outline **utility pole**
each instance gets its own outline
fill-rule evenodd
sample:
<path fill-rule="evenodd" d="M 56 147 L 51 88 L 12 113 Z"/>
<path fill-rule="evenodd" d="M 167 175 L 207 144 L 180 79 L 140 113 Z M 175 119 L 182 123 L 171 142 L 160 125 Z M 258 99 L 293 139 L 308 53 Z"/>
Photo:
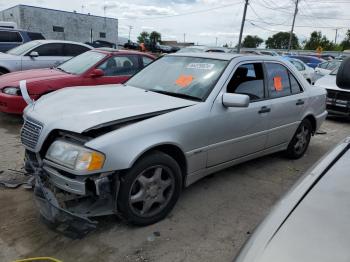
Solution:
<path fill-rule="evenodd" d="M 216 42 L 215 46 L 217 47 L 218 39 L 218 37 L 216 37 Z"/>
<path fill-rule="evenodd" d="M 299 0 L 296 0 L 295 6 L 295 10 L 293 19 L 292 26 L 290 33 L 289 41 L 288 46 L 288 51 L 292 50 L 291 49 L 292 40 L 294 28 L 296 16 L 298 11 L 298 6 Z"/>
<path fill-rule="evenodd" d="M 340 28 L 333 29 L 335 30 L 335 45 L 337 43 L 338 31 Z"/>
<path fill-rule="evenodd" d="M 185 44 L 186 40 L 186 33 L 183 34 L 184 39 L 183 41 Z"/>
<path fill-rule="evenodd" d="M 128 26 L 129 28 L 129 36 L 128 39 L 130 43 L 130 39 L 131 31 L 133 28 L 134 27 L 130 25 Z"/>
<path fill-rule="evenodd" d="M 249 2 L 249 0 L 245 0 L 244 12 L 243 14 L 241 26 L 240 32 L 239 39 L 237 47 L 237 53 L 240 53 L 242 37 L 243 33 L 244 27 L 246 16 L 247 9 Z"/>

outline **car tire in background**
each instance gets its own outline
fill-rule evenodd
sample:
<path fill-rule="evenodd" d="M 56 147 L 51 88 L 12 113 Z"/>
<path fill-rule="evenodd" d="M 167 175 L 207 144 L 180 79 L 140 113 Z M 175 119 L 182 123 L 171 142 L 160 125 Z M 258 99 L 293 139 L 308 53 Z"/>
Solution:
<path fill-rule="evenodd" d="M 142 157 L 121 177 L 120 188 L 118 196 L 118 208 L 124 218 L 131 223 L 140 226 L 146 226 L 157 222 L 163 219 L 172 210 L 178 199 L 182 188 L 182 177 L 181 170 L 177 162 L 171 156 L 159 151 L 154 151 Z"/>
<path fill-rule="evenodd" d="M 286 156 L 289 158 L 293 159 L 297 159 L 303 156 L 307 149 L 311 139 L 312 131 L 312 126 L 311 122 L 307 119 L 304 119 L 300 124 L 293 137 L 289 144 L 287 149 L 286 152 Z"/>

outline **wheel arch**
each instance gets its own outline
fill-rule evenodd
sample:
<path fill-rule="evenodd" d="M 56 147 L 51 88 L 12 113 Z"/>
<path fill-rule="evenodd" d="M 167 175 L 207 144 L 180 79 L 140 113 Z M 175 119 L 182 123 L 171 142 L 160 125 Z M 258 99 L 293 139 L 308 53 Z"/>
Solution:
<path fill-rule="evenodd" d="M 309 120 L 312 126 L 312 133 L 313 135 L 316 131 L 317 124 L 315 116 L 311 114 L 306 115 L 303 119 L 303 120 L 305 119 Z"/>
<path fill-rule="evenodd" d="M 155 151 L 159 151 L 164 153 L 170 156 L 178 163 L 181 170 L 181 172 L 183 180 L 183 186 L 184 184 L 186 179 L 187 171 L 187 160 L 184 151 L 177 145 L 170 143 L 165 143 L 163 144 L 155 145 L 149 148 L 148 148 L 138 155 L 132 162 L 130 166 L 131 168 L 134 164 L 134 163 L 145 155 L 151 152 Z"/>

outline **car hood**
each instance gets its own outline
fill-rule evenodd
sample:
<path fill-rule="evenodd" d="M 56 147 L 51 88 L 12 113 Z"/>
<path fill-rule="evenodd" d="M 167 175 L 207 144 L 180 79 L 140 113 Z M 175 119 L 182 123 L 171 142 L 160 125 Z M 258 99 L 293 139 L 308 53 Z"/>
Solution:
<path fill-rule="evenodd" d="M 332 90 L 341 91 L 350 92 L 350 90 L 346 89 L 340 88 L 336 85 L 336 75 L 332 75 L 328 74 L 330 75 L 326 75 L 319 79 L 315 82 L 315 86 L 323 87 L 323 88 Z"/>
<path fill-rule="evenodd" d="M 0 77 L 0 89 L 6 86 L 19 86 L 19 81 L 24 80 L 26 80 L 28 85 L 29 84 L 37 81 L 55 79 L 65 77 L 69 77 L 74 76 L 66 73 L 65 73 L 56 69 L 35 69 L 31 70 L 28 70 L 15 72 L 6 74 Z M 29 92 L 30 94 L 30 89 Z"/>
<path fill-rule="evenodd" d="M 189 106 L 199 103 L 194 101 L 173 97 L 148 91 L 130 86 L 120 85 L 101 85 L 103 86 L 90 87 L 68 88 L 48 94 L 36 101 L 34 105 L 28 106 L 25 110 L 25 118 L 29 117 L 42 123 L 46 132 L 55 129 L 60 129 L 67 130 L 79 133 L 103 124 L 125 119 L 129 119 L 137 116 L 150 114 Z"/>

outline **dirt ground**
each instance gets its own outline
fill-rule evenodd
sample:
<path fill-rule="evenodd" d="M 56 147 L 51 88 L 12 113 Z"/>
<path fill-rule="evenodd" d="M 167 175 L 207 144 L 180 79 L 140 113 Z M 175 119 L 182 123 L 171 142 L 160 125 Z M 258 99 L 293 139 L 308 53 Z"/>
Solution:
<path fill-rule="evenodd" d="M 52 231 L 41 222 L 33 202 L 32 191 L 23 188 L 11 189 L 0 187 L 0 261 L 6 262 L 25 257 L 51 256 L 66 262 L 118 261 L 203 261 L 231 261 L 250 234 L 269 211 L 273 205 L 309 167 L 313 165 L 319 158 L 350 133 L 350 121 L 340 118 L 331 118 L 324 123 L 322 130 L 328 133 L 314 136 L 306 154 L 303 158 L 294 161 L 283 158 L 280 154 L 271 155 L 224 170 L 185 189 L 176 206 L 168 218 L 154 225 L 142 228 L 131 226 L 113 216 L 100 218 L 98 229 L 84 238 L 74 240 Z M 20 170 L 22 166 L 23 149 L 19 141 L 19 132 L 22 118 L 0 114 L 0 173 L 0 180 L 8 177 L 10 173 L 8 169 Z"/>

